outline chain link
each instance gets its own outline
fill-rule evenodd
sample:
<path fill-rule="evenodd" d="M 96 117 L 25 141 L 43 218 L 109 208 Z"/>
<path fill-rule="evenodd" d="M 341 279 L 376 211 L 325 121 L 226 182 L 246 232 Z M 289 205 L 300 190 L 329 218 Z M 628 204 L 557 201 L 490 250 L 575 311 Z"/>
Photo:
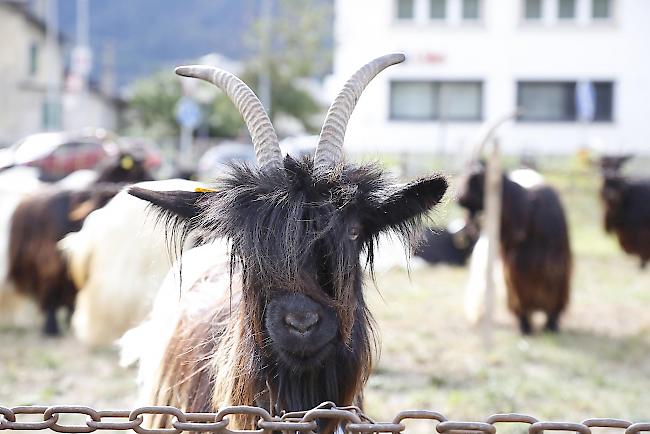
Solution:
<path fill-rule="evenodd" d="M 84 406 L 64 405 L 47 407 L 43 406 L 0 407 L 0 430 L 51 430 L 63 433 L 90 433 L 100 430 L 134 431 L 139 434 L 179 434 L 183 432 L 198 432 L 224 434 L 270 434 L 275 431 L 291 434 L 312 434 L 318 430 L 317 420 L 335 420 L 345 432 L 353 434 L 360 433 L 387 433 L 400 434 L 406 430 L 405 422 L 409 420 L 427 420 L 435 423 L 435 431 L 440 434 L 497 434 L 496 424 L 512 423 L 529 425 L 528 434 L 539 434 L 545 431 L 562 431 L 583 434 L 592 434 L 591 428 L 617 428 L 625 431 L 620 434 L 637 434 L 650 431 L 650 422 L 633 423 L 625 420 L 605 418 L 592 418 L 579 423 L 541 421 L 529 415 L 514 413 L 490 415 L 484 422 L 450 421 L 442 414 L 434 411 L 412 410 L 399 412 L 390 422 L 375 422 L 364 414 L 357 406 L 338 407 L 333 403 L 327 402 L 307 411 L 291 412 L 278 416 L 271 416 L 268 411 L 258 407 L 240 406 L 225 407 L 216 413 L 193 413 L 167 406 L 149 406 L 128 410 L 97 410 Z M 229 416 L 254 416 L 258 430 L 232 430 L 228 428 Z M 145 416 L 165 416 L 171 418 L 169 424 L 171 428 L 150 429 L 143 426 Z M 85 425 L 66 425 L 58 423 L 61 414 L 71 414 L 85 417 Z M 42 421 L 21 421 L 21 415 L 42 415 Z"/>

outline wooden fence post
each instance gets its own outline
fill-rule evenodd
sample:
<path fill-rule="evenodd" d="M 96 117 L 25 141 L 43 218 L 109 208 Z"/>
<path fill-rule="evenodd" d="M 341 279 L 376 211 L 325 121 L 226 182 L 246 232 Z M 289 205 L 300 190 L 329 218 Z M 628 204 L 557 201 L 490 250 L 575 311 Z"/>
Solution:
<path fill-rule="evenodd" d="M 487 161 L 484 193 L 485 213 L 484 227 L 488 240 L 488 251 L 486 272 L 485 303 L 485 311 L 482 320 L 482 330 L 484 344 L 486 348 L 490 348 L 493 341 L 493 329 L 495 300 L 495 264 L 499 257 L 500 241 L 501 197 L 502 174 L 501 171 L 499 141 L 495 138 L 493 142 L 492 150 Z"/>

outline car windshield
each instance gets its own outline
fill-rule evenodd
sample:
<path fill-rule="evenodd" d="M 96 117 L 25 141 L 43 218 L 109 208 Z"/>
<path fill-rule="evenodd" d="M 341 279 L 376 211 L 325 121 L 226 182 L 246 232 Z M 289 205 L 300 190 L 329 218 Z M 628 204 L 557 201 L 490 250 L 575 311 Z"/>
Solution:
<path fill-rule="evenodd" d="M 29 136 L 12 146 L 14 162 L 16 164 L 25 164 L 47 156 L 64 142 L 64 136 L 60 133 L 41 133 Z"/>

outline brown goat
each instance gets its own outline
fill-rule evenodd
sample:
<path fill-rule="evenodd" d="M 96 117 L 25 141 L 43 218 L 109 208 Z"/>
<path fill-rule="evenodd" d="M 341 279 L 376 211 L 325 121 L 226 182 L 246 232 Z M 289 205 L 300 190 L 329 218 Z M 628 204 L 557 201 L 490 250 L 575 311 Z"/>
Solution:
<path fill-rule="evenodd" d="M 49 335 L 55 335 L 59 333 L 56 317 L 57 310 L 61 307 L 66 307 L 71 314 L 73 308 L 76 290 L 68 275 L 65 263 L 55 244 L 67 234 L 79 230 L 85 217 L 94 210 L 106 204 L 119 190 L 121 186 L 107 185 L 105 186 L 94 186 L 89 190 L 71 191 L 67 190 L 61 191 L 53 187 L 41 191 L 23 200 L 14 211 L 11 222 L 9 250 L 9 270 L 8 277 L 14 282 L 17 292 L 33 297 L 46 315 L 44 332 Z"/>
<path fill-rule="evenodd" d="M 71 315 L 74 305 L 76 290 L 69 276 L 66 264 L 56 245 L 66 234 L 80 230 L 85 217 L 94 210 L 102 207 L 123 188 L 125 182 L 133 182 L 152 179 L 143 166 L 144 162 L 126 153 L 121 153 L 118 157 L 105 164 L 102 169 L 95 184 L 79 190 L 65 190 L 55 186 L 51 186 L 37 192 L 22 200 L 13 213 L 10 225 L 8 279 L 13 282 L 18 292 L 31 297 L 35 300 L 46 315 L 44 331 L 48 335 L 57 335 L 59 331 L 56 314 L 59 308 L 66 307 Z"/>
<path fill-rule="evenodd" d="M 537 310 L 546 313 L 546 330 L 557 331 L 559 318 L 569 300 L 572 261 L 567 224 L 564 211 L 558 195 L 550 186 L 542 185 L 525 188 L 503 175 L 502 182 L 502 205 L 500 231 L 500 244 L 504 267 L 508 306 L 518 319 L 521 332 L 525 334 L 531 333 L 530 315 Z M 472 219 L 483 207 L 483 200 L 485 180 L 485 166 L 481 164 L 475 168 L 469 176 L 459 199 L 460 205 L 469 210 Z"/>

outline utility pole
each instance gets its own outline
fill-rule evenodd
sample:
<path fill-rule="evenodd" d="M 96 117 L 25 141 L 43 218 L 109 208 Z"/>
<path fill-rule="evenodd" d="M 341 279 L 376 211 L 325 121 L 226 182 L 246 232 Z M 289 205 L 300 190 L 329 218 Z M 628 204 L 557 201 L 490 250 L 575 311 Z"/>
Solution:
<path fill-rule="evenodd" d="M 89 122 L 87 115 L 87 101 L 89 86 L 89 77 L 92 67 L 92 53 L 89 44 L 89 0 L 77 0 L 76 5 L 77 20 L 76 23 L 76 45 L 72 54 L 72 73 L 74 76 L 76 88 L 74 89 L 77 93 L 77 108 L 76 113 L 83 126 L 87 126 Z"/>
<path fill-rule="evenodd" d="M 270 57 L 272 8 L 271 0 L 261 0 L 260 23 L 260 29 L 261 33 L 260 42 L 260 48 L 261 66 L 259 74 L 259 98 L 268 113 L 272 111 L 271 94 L 270 65 L 269 59 Z"/>
<path fill-rule="evenodd" d="M 89 50 L 89 0 L 77 0 L 77 14 L 76 31 L 77 47 L 82 49 Z M 87 76 L 85 78 L 85 83 L 87 86 Z"/>
<path fill-rule="evenodd" d="M 59 34 L 58 11 L 58 0 L 48 0 L 47 5 L 46 32 L 47 60 L 47 68 L 48 72 L 47 83 L 47 87 L 43 125 L 46 130 L 53 130 L 60 129 L 61 125 L 61 60 L 59 54 Z"/>
<path fill-rule="evenodd" d="M 116 83 L 115 85 L 115 45 L 111 42 L 109 42 L 104 45 L 102 54 L 101 67 L 100 89 L 102 94 L 111 97 L 115 94 Z"/>

